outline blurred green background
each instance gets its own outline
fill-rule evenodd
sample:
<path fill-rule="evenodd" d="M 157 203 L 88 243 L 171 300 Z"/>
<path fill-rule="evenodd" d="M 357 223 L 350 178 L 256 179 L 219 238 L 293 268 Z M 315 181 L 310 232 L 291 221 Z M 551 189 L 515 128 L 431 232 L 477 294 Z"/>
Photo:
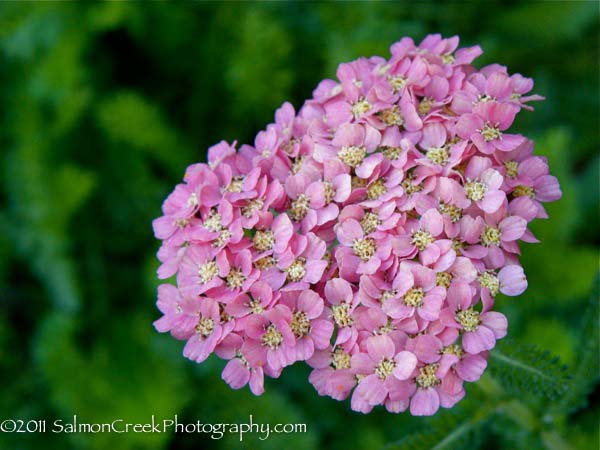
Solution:
<path fill-rule="evenodd" d="M 213 441 L 208 435 L 164 434 L 0 434 L 1 449 L 189 449 L 196 448 L 307 449 L 446 448 L 587 450 L 599 447 L 598 326 L 597 294 L 592 294 L 598 262 L 598 127 L 599 123 L 598 10 L 597 2 L 509 2 L 457 3 L 134 3 L 4 3 L 0 5 L 0 292 L 0 419 L 68 419 L 77 413 L 81 422 L 104 422 L 118 418 L 137 423 L 178 414 L 181 422 L 245 422 L 252 413 L 256 422 L 307 423 L 307 434 L 273 435 L 264 442 L 248 434 L 241 444 L 236 435 Z M 182 343 L 154 331 L 157 241 L 152 237 L 151 220 L 159 215 L 161 202 L 183 175 L 186 165 L 204 160 L 206 148 L 222 139 L 252 143 L 255 133 L 272 120 L 275 108 L 288 99 L 298 108 L 322 78 L 334 76 L 337 64 L 364 55 L 388 55 L 388 46 L 406 34 L 418 41 L 431 32 L 461 36 L 463 45 L 481 44 L 485 52 L 475 65 L 497 62 L 536 80 L 535 92 L 548 98 L 518 116 L 517 129 L 536 139 L 536 152 L 547 156 L 565 196 L 547 208 L 552 218 L 532 225 L 542 244 L 523 246 L 523 262 L 531 286 L 520 298 L 500 298 L 498 307 L 509 316 L 511 341 L 501 346 L 482 382 L 467 385 L 467 397 L 457 407 L 429 419 L 389 414 L 379 409 L 367 416 L 351 412 L 348 404 L 319 397 L 307 381 L 308 368 L 299 364 L 286 370 L 281 379 L 267 381 L 267 394 L 255 399 L 247 389 L 232 392 L 219 378 L 224 362 L 214 358 L 199 366 L 181 357 Z M 543 357 L 527 346 L 532 345 L 552 353 Z"/>

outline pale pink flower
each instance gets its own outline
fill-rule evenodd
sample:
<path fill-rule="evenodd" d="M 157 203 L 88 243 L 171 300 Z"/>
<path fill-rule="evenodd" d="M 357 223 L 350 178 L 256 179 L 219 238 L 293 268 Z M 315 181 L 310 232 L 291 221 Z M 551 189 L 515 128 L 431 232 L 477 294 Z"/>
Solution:
<path fill-rule="evenodd" d="M 321 317 L 324 310 L 324 303 L 322 298 L 318 294 L 313 291 L 308 290 L 306 291 L 300 291 L 284 292 L 281 303 L 287 306 L 292 312 L 292 320 L 290 326 L 296 340 L 295 348 L 296 352 L 295 360 L 304 361 L 312 357 L 315 350 L 323 350 L 329 346 L 334 327 L 333 321 Z"/>
<path fill-rule="evenodd" d="M 412 374 L 417 364 L 417 358 L 413 353 L 406 351 L 397 352 L 392 340 L 386 336 L 374 336 L 366 340 L 366 353 L 355 353 L 352 357 L 351 364 L 353 372 L 365 376 L 359 382 L 352 396 L 352 409 L 362 412 L 368 412 L 370 408 L 388 401 L 394 402 L 393 393 L 402 390 L 402 381 L 407 380 Z M 366 409 L 364 403 L 366 402 Z"/>
<path fill-rule="evenodd" d="M 195 307 L 197 314 L 197 322 L 193 330 L 193 334 L 188 338 L 183 351 L 184 356 L 194 361 L 199 363 L 205 360 L 214 350 L 221 340 L 225 338 L 232 330 L 235 324 L 231 321 L 222 323 L 220 315 L 219 304 L 214 300 L 210 298 L 198 298 Z"/>
<path fill-rule="evenodd" d="M 392 284 L 393 291 L 393 295 L 382 303 L 382 310 L 394 319 L 401 319 L 414 316 L 416 314 L 423 319 L 429 321 L 433 321 L 437 319 L 446 294 L 445 288 L 436 285 L 436 276 L 434 271 L 419 264 L 412 264 L 402 263 L 401 267 Z"/>
<path fill-rule="evenodd" d="M 455 126 L 455 133 L 463 139 L 468 139 L 474 143 L 481 152 L 488 155 L 493 153 L 497 150 L 504 151 L 509 151 L 513 150 L 524 142 L 525 138 L 520 135 L 502 133 L 511 126 L 518 110 L 513 104 L 490 101 L 477 104 L 474 108 L 472 113 L 461 116 Z"/>
<path fill-rule="evenodd" d="M 277 372 L 284 367 L 290 365 L 295 361 L 296 353 L 294 348 L 296 341 L 290 326 L 292 319 L 292 314 L 288 307 L 280 304 L 261 314 L 251 315 L 246 320 L 245 332 L 250 339 L 247 346 L 250 353 L 255 352 L 260 362 Z"/>

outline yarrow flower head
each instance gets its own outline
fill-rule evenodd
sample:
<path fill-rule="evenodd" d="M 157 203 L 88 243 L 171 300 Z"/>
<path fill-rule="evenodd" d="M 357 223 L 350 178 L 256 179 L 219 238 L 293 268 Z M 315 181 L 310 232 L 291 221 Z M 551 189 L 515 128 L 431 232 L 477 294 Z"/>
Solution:
<path fill-rule="evenodd" d="M 160 241 L 158 278 L 175 277 L 176 283 L 159 285 L 157 305 L 163 316 L 154 323 L 156 329 L 186 342 L 183 355 L 200 364 L 213 353 L 227 361 L 221 378 L 235 390 L 247 385 L 256 396 L 264 393 L 264 376 L 278 378 L 285 367 L 303 360 L 313 369 L 308 380 L 320 394 L 339 400 L 351 398 L 351 408 L 364 414 L 381 405 L 394 414 L 407 410 L 414 415 L 433 415 L 440 407 L 450 408 L 465 396 L 464 383 L 477 381 L 485 369 L 490 351 L 508 332 L 507 318 L 494 308 L 498 295 L 519 296 L 528 286 L 520 261 L 519 241 L 538 242 L 528 227 L 531 220 L 548 217 L 542 204 L 562 197 L 558 181 L 550 174 L 546 158 L 533 155 L 534 142 L 509 130 L 522 109 L 532 110 L 529 102 L 544 98 L 529 94 L 534 82 L 497 64 L 478 69 L 471 64 L 482 52 L 479 46 L 458 49 L 458 37 L 427 36 L 418 46 L 408 37 L 392 45 L 390 58 L 362 58 L 339 66 L 336 80 L 323 80 L 298 112 L 287 102 L 275 114 L 275 121 L 257 134 L 253 146 L 222 142 L 208 149 L 208 162 L 193 164 L 163 204 L 162 215 L 153 222 L 154 233 Z"/>

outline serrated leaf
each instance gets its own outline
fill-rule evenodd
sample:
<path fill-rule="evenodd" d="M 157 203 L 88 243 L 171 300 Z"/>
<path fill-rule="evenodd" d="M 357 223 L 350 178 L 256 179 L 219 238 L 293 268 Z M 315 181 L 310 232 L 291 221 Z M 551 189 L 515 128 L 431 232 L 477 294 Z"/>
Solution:
<path fill-rule="evenodd" d="M 579 343 L 577 346 L 577 353 L 578 357 L 575 365 L 567 394 L 561 400 L 559 410 L 564 413 L 573 413 L 588 403 L 588 396 L 600 379 L 600 276 L 597 276 L 594 281 L 594 288 L 585 311 L 579 333 Z"/>
<path fill-rule="evenodd" d="M 516 395 L 526 395 L 533 394 L 550 399 L 558 398 L 566 393 L 568 380 L 568 368 L 561 363 L 559 358 L 548 351 L 543 351 L 531 345 L 522 345 L 512 340 L 501 340 L 499 345 L 490 352 L 489 370 L 492 377 L 500 383 L 507 391 Z"/>
<path fill-rule="evenodd" d="M 499 409 L 498 405 L 484 404 L 477 408 L 461 407 L 455 407 L 459 410 L 445 411 L 444 418 L 435 417 L 425 430 L 410 434 L 405 438 L 385 446 L 384 450 L 449 450 L 474 449 L 472 440 L 474 436 Z"/>

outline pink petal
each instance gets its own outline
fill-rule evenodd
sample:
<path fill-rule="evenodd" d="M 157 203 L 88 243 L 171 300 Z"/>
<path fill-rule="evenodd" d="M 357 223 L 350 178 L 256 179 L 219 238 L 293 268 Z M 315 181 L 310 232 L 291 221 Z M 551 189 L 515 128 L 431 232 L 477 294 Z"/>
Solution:
<path fill-rule="evenodd" d="M 410 350 L 417 356 L 420 361 L 427 363 L 432 363 L 438 361 L 440 358 L 440 351 L 443 345 L 441 341 L 437 337 L 427 334 L 418 336 L 410 342 Z"/>
<path fill-rule="evenodd" d="M 438 393 L 432 387 L 427 389 L 417 389 L 411 400 L 410 409 L 411 414 L 415 416 L 431 416 L 438 410 L 440 401 Z"/>
<path fill-rule="evenodd" d="M 309 319 L 313 319 L 317 317 L 322 313 L 324 305 L 323 301 L 319 295 L 315 292 L 311 290 L 308 290 L 301 293 L 298 298 L 298 308 L 300 311 L 304 311 Z"/>
<path fill-rule="evenodd" d="M 239 389 L 246 385 L 250 379 L 250 372 L 243 362 L 238 358 L 234 358 L 229 361 L 225 367 L 222 373 L 221 378 L 233 389 Z"/>
<path fill-rule="evenodd" d="M 456 364 L 455 367 L 457 374 L 464 380 L 470 382 L 476 381 L 480 378 L 487 366 L 487 360 L 479 355 L 465 354 L 459 363 Z"/>
<path fill-rule="evenodd" d="M 396 364 L 392 374 L 399 380 L 407 380 L 411 375 L 416 367 L 418 361 L 416 356 L 412 352 L 406 351 L 401 351 L 393 358 Z"/>
<path fill-rule="evenodd" d="M 373 374 L 361 380 L 355 390 L 354 395 L 357 395 L 365 400 L 369 404 L 375 406 L 383 403 L 387 394 L 387 392 L 381 379 L 377 375 Z"/>
<path fill-rule="evenodd" d="M 525 142 L 525 138 L 520 135 L 507 134 L 503 134 L 500 139 L 493 141 L 495 146 L 498 150 L 506 152 L 511 151 L 515 149 Z"/>
<path fill-rule="evenodd" d="M 484 197 L 481 201 L 477 202 L 481 209 L 485 212 L 489 214 L 496 212 L 500 207 L 506 198 L 506 195 L 503 191 L 497 190 L 495 191 L 487 192 Z"/>
<path fill-rule="evenodd" d="M 479 326 L 477 330 L 473 332 L 466 332 L 463 336 L 463 347 L 465 351 L 472 354 L 477 354 L 491 349 L 495 346 L 496 340 L 493 331 L 485 326 Z"/>
<path fill-rule="evenodd" d="M 328 347 L 334 330 L 334 325 L 331 321 L 322 319 L 318 319 L 311 322 L 311 328 L 310 335 L 314 342 L 315 348 L 320 349 L 324 349 Z"/>
<path fill-rule="evenodd" d="M 502 234 L 501 238 L 504 241 L 514 241 L 522 237 L 527 227 L 527 221 L 521 217 L 517 216 L 512 216 L 505 219 L 500 222 L 499 227 Z"/>
<path fill-rule="evenodd" d="M 500 283 L 500 291 L 504 294 L 510 296 L 516 296 L 522 294 L 527 288 L 528 284 L 522 267 L 517 265 L 508 265 L 501 269 L 498 274 L 498 278 Z"/>
<path fill-rule="evenodd" d="M 353 296 L 352 289 L 350 285 L 346 280 L 339 278 L 335 278 L 328 281 L 325 286 L 325 295 L 327 300 L 329 304 L 336 305 L 342 302 L 350 302 Z"/>
<path fill-rule="evenodd" d="M 488 328 L 493 332 L 496 339 L 500 339 L 506 336 L 507 332 L 508 323 L 506 318 L 503 314 L 494 311 L 490 311 L 485 313 L 481 315 L 481 324 Z"/>
<path fill-rule="evenodd" d="M 389 336 L 385 335 L 378 335 L 369 338 L 366 342 L 367 350 L 369 355 L 373 361 L 379 362 L 383 358 L 393 359 L 395 352 L 395 347 L 393 342 Z"/>

